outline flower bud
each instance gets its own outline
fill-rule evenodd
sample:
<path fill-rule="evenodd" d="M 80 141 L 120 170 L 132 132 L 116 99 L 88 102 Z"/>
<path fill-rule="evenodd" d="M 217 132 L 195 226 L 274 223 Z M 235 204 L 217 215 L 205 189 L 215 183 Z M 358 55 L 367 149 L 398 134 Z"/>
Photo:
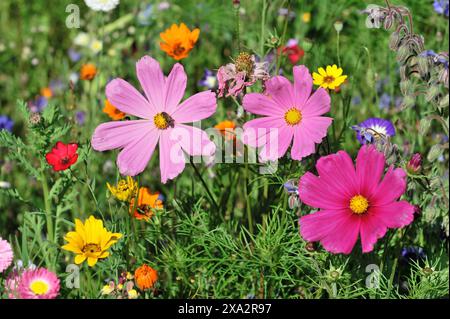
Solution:
<path fill-rule="evenodd" d="M 421 171 L 422 167 L 422 158 L 420 153 L 415 153 L 407 164 L 406 168 L 409 173 L 413 175 L 417 174 Z"/>
<path fill-rule="evenodd" d="M 343 22 L 339 20 L 334 23 L 334 27 L 337 33 L 340 33 L 342 31 L 343 27 Z"/>

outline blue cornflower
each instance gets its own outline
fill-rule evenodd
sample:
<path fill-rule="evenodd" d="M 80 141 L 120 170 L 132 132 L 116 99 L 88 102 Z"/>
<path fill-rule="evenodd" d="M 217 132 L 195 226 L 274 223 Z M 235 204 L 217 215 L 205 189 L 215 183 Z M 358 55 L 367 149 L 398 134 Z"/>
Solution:
<path fill-rule="evenodd" d="M 31 111 L 31 112 L 36 113 L 41 112 L 48 104 L 48 99 L 42 96 L 38 96 L 34 101 L 29 102 L 29 107 Z"/>
<path fill-rule="evenodd" d="M 395 135 L 395 129 L 392 123 L 388 120 L 383 119 L 379 118 L 370 118 L 351 128 L 356 132 L 358 141 L 362 144 L 369 144 L 374 142 L 380 139 L 386 139 L 387 137 L 391 137 Z"/>
<path fill-rule="evenodd" d="M 5 115 L 0 115 L 0 131 L 2 130 L 6 130 L 10 132 L 12 132 L 12 130 L 14 123 L 12 120 L 12 119 Z"/>
<path fill-rule="evenodd" d="M 401 262 L 405 263 L 406 264 L 410 263 L 412 261 L 420 261 L 426 259 L 426 254 L 423 249 L 424 248 L 418 247 L 403 247 L 401 253 Z"/>
<path fill-rule="evenodd" d="M 449 15 L 449 0 L 435 0 L 433 4 L 434 9 L 438 14 L 442 14 L 448 17 Z"/>

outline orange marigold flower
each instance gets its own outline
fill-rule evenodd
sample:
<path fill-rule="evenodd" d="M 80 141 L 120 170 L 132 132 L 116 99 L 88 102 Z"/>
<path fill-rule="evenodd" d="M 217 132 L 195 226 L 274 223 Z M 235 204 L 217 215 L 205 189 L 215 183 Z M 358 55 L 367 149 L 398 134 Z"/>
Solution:
<path fill-rule="evenodd" d="M 52 97 L 53 95 L 53 93 L 50 87 L 44 87 L 46 88 L 42 88 L 40 92 L 41 92 L 41 96 L 42 96 L 48 99 Z"/>
<path fill-rule="evenodd" d="M 122 112 L 109 102 L 110 101 L 106 99 L 105 101 L 105 105 L 103 109 L 103 112 L 107 114 L 112 120 L 119 120 L 123 119 L 126 115 L 126 114 Z"/>
<path fill-rule="evenodd" d="M 135 209 L 133 215 L 136 219 L 141 220 L 147 220 L 151 218 L 154 214 L 153 209 L 163 209 L 163 203 L 158 192 L 152 193 L 150 191 L 147 187 L 140 187 L 138 197 L 138 202 L 135 208 L 134 205 L 134 197 L 130 202 L 130 208 L 129 210 L 131 215 L 134 207 Z"/>
<path fill-rule="evenodd" d="M 91 63 L 86 63 L 88 64 L 83 64 L 80 71 L 80 79 L 83 80 L 93 80 L 97 73 L 97 69 L 95 65 Z"/>
<path fill-rule="evenodd" d="M 159 34 L 163 42 L 160 42 L 160 48 L 170 56 L 176 60 L 180 60 L 187 57 L 189 53 L 192 49 L 197 41 L 201 30 L 197 28 L 191 31 L 184 23 L 179 24 L 181 25 L 172 24 L 172 26 Z"/>
<path fill-rule="evenodd" d="M 152 288 L 156 282 L 158 278 L 158 276 L 157 271 L 146 264 L 143 264 L 143 265 L 136 269 L 134 276 L 135 278 L 135 282 L 139 289 L 144 290 L 146 290 Z"/>
<path fill-rule="evenodd" d="M 229 120 L 224 120 L 213 127 L 220 131 L 221 134 L 228 140 L 236 139 L 235 138 L 234 130 L 236 126 L 234 122 Z"/>

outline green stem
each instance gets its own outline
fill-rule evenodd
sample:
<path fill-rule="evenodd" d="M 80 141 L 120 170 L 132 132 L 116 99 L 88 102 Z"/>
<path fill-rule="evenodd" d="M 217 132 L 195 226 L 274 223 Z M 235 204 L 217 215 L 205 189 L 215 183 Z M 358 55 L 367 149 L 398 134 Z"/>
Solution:
<path fill-rule="evenodd" d="M 43 190 L 44 199 L 44 203 L 46 215 L 47 237 L 47 239 L 53 242 L 54 242 L 54 235 L 52 214 L 51 207 L 51 200 L 49 196 L 49 189 L 47 181 L 44 170 L 41 175 L 41 179 Z"/>
<path fill-rule="evenodd" d="M 193 168 L 196 174 L 199 178 L 207 193 L 211 201 L 211 202 L 215 207 L 218 211 L 220 209 L 217 203 L 202 176 L 193 162 L 192 158 L 190 157 L 189 157 L 191 165 Z"/>
<path fill-rule="evenodd" d="M 248 190 L 248 184 L 249 174 L 248 167 L 248 163 L 245 164 L 244 177 L 245 181 L 244 182 L 244 189 L 246 201 L 246 207 L 247 217 L 250 234 L 253 235 L 254 233 L 253 222 L 253 218 L 252 214 L 251 209 Z"/>
<path fill-rule="evenodd" d="M 261 23 L 260 45 L 261 59 L 263 59 L 264 53 L 264 48 L 265 30 L 266 19 L 267 1 L 265 0 L 263 0 L 262 12 Z"/>
<path fill-rule="evenodd" d="M 236 37 L 238 52 L 239 53 L 241 52 L 241 48 L 240 33 L 240 6 L 238 5 L 235 6 L 236 24 Z"/>
<path fill-rule="evenodd" d="M 337 32 L 337 53 L 338 65 L 339 69 L 341 67 L 340 50 L 340 32 Z"/>

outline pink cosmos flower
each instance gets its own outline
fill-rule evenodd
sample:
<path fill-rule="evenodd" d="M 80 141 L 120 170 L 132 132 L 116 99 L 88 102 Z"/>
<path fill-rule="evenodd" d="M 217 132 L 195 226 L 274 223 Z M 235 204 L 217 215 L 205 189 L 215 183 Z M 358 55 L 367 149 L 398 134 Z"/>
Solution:
<path fill-rule="evenodd" d="M 359 236 L 361 237 L 362 251 L 366 253 L 372 251 L 377 240 L 385 235 L 387 228 L 400 228 L 411 223 L 414 217 L 414 206 L 403 200 L 397 201 L 406 189 L 406 174 L 403 169 L 390 167 L 382 179 L 385 163 L 385 156 L 373 146 L 363 145 L 360 150 L 356 160 L 356 170 L 349 155 L 343 151 L 320 158 L 316 165 L 319 176 L 315 176 L 309 172 L 302 176 L 299 183 L 299 197 L 306 205 L 321 209 L 317 212 L 301 217 L 299 221 L 301 236 L 308 241 L 320 241 L 324 248 L 331 253 L 339 253 L 350 254 Z"/>
<path fill-rule="evenodd" d="M 295 66 L 293 70 L 294 80 L 293 84 L 286 78 L 282 76 L 275 76 L 265 82 L 265 94 L 255 93 L 246 94 L 243 100 L 243 108 L 250 113 L 266 116 L 249 121 L 244 124 L 244 134 L 243 139 L 245 143 L 253 147 L 262 147 L 259 157 L 262 161 L 275 160 L 284 156 L 292 141 L 291 158 L 299 160 L 315 152 L 315 143 L 320 143 L 327 133 L 333 118 L 320 116 L 330 110 L 330 97 L 326 89 L 320 88 L 311 95 L 313 81 L 308 69 L 304 66 Z M 278 132 L 272 135 L 273 131 Z"/>
<path fill-rule="evenodd" d="M 54 299 L 58 296 L 60 287 L 60 282 L 56 275 L 52 272 L 44 268 L 38 268 L 36 269 L 28 269 L 24 271 L 21 275 L 20 280 L 18 286 L 19 295 L 21 299 Z"/>
<path fill-rule="evenodd" d="M 185 166 L 184 151 L 190 155 L 198 155 L 213 156 L 216 147 L 203 130 L 183 124 L 202 120 L 212 115 L 216 109 L 216 98 L 214 93 L 208 90 L 194 95 L 180 104 L 186 88 L 187 77 L 182 65 L 177 63 L 173 67 L 169 75 L 165 77 L 158 62 L 149 56 L 145 56 L 136 63 L 137 76 L 145 93 L 146 99 L 129 83 L 120 78 L 112 80 L 106 87 L 106 97 L 117 108 L 123 112 L 140 118 L 139 120 L 121 121 L 114 121 L 102 124 L 97 127 L 92 138 L 92 147 L 99 152 L 114 149 L 122 149 L 117 158 L 117 164 L 122 175 L 134 176 L 144 171 L 158 143 L 161 175 L 161 182 L 166 183 L 168 179 L 173 179 L 182 172 Z"/>
<path fill-rule="evenodd" d="M 11 247 L 9 243 L 5 240 L 3 240 L 0 236 L 0 273 L 1 273 L 7 269 L 11 264 L 13 259 L 13 252 Z"/>

